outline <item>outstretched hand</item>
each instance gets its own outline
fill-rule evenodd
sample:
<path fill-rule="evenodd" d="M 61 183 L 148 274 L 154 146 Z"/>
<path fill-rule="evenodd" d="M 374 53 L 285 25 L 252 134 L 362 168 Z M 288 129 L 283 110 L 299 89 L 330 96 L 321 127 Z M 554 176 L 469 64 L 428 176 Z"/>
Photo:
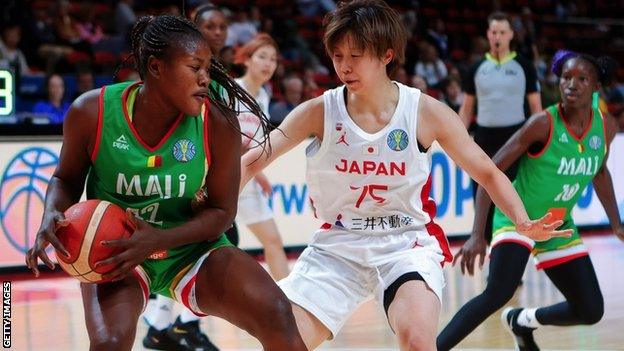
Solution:
<path fill-rule="evenodd" d="M 516 226 L 517 232 L 535 241 L 545 241 L 555 237 L 569 237 L 573 234 L 573 229 L 555 230 L 563 224 L 563 220 L 558 220 L 552 221 L 552 213 L 548 213 L 539 219 L 527 221 Z"/>

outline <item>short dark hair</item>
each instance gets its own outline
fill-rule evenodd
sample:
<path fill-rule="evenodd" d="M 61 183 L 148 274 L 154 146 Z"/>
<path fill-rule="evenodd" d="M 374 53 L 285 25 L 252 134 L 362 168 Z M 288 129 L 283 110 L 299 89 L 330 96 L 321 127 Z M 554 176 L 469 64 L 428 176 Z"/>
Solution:
<path fill-rule="evenodd" d="M 330 56 L 336 44 L 346 35 L 350 33 L 358 48 L 369 51 L 381 59 L 389 48 L 394 50 L 394 57 L 387 67 L 387 72 L 391 72 L 395 67 L 403 63 L 405 59 L 405 50 L 407 39 L 406 29 L 398 13 L 381 0 L 355 0 L 347 3 L 341 3 L 336 10 L 327 14 L 323 22 L 324 35 L 323 40 L 326 51 Z"/>

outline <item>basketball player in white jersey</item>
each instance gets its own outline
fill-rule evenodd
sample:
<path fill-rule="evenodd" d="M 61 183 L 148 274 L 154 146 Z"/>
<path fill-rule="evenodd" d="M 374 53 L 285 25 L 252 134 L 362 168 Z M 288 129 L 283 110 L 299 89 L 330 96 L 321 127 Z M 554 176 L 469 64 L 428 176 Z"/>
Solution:
<path fill-rule="evenodd" d="M 485 188 L 499 207 L 512 218 L 520 232 L 538 241 L 555 236 L 569 236 L 571 231 L 555 231 L 562 221 L 551 222 L 547 216 L 536 221 L 529 219 L 520 199 L 509 181 L 469 137 L 458 116 L 447 106 L 413 88 L 391 81 L 386 72 L 403 61 L 406 35 L 400 16 L 380 0 L 353 0 L 327 15 L 324 22 L 324 43 L 339 78 L 344 85 L 302 104 L 290 113 L 278 130 L 270 133 L 272 152 L 269 156 L 257 148 L 243 156 L 243 184 L 275 159 L 312 135 L 314 140 L 307 149 L 307 181 L 315 215 L 326 223 L 315 233 L 308 248 L 303 252 L 290 275 L 278 283 L 292 303 L 299 330 L 308 348 L 313 349 L 337 334 L 353 311 L 368 298 L 375 298 L 384 306 L 390 326 L 395 331 L 401 350 L 435 350 L 435 340 L 444 282 L 441 264 L 453 260 L 444 233 L 432 220 L 435 215 L 435 203 L 429 198 L 430 180 L 430 157 L 427 152 L 434 141 L 438 142 L 450 157 Z"/>

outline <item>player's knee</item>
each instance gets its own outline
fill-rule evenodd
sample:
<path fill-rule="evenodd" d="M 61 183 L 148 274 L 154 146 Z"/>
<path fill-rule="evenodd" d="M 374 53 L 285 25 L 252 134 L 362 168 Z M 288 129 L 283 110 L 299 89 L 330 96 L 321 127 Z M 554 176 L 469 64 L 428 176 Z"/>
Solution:
<path fill-rule="evenodd" d="M 585 324 L 590 325 L 598 323 L 602 318 L 604 314 L 604 308 L 603 304 L 596 304 L 592 306 L 588 306 L 581 311 L 580 312 L 581 323 Z"/>
<path fill-rule="evenodd" d="M 491 287 L 489 283 L 488 286 L 482 294 L 487 300 L 488 303 L 495 311 L 503 306 L 509 301 L 510 301 L 513 296 L 515 292 L 515 288 L 513 289 L 507 289 L 503 287 Z"/>
<path fill-rule="evenodd" d="M 257 317 L 250 327 L 248 331 L 253 335 L 259 336 L 271 334 L 276 334 L 283 335 L 288 332 L 297 331 L 296 326 L 292 312 L 292 308 L 288 299 L 282 294 L 265 300 L 263 306 L 259 306 Z"/>
<path fill-rule="evenodd" d="M 435 336 L 430 336 L 420 333 L 416 333 L 412 331 L 406 331 L 399 333 L 399 337 L 401 348 L 402 350 L 417 351 L 436 351 Z"/>
<path fill-rule="evenodd" d="M 294 318 L 292 312 L 292 307 L 290 301 L 283 294 L 274 300 L 273 299 L 273 303 L 268 309 L 268 315 L 272 317 L 272 324 L 277 328 L 281 328 L 288 327 L 294 322 Z"/>

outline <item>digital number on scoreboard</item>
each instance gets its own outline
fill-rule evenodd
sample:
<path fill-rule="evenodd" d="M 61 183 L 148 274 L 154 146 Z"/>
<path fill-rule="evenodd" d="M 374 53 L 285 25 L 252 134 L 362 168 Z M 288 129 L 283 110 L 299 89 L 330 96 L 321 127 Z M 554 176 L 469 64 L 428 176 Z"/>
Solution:
<path fill-rule="evenodd" d="M 12 71 L 3 69 L 0 69 L 0 118 L 6 116 L 10 116 L 14 114 L 15 104 L 15 84 L 14 75 Z"/>

